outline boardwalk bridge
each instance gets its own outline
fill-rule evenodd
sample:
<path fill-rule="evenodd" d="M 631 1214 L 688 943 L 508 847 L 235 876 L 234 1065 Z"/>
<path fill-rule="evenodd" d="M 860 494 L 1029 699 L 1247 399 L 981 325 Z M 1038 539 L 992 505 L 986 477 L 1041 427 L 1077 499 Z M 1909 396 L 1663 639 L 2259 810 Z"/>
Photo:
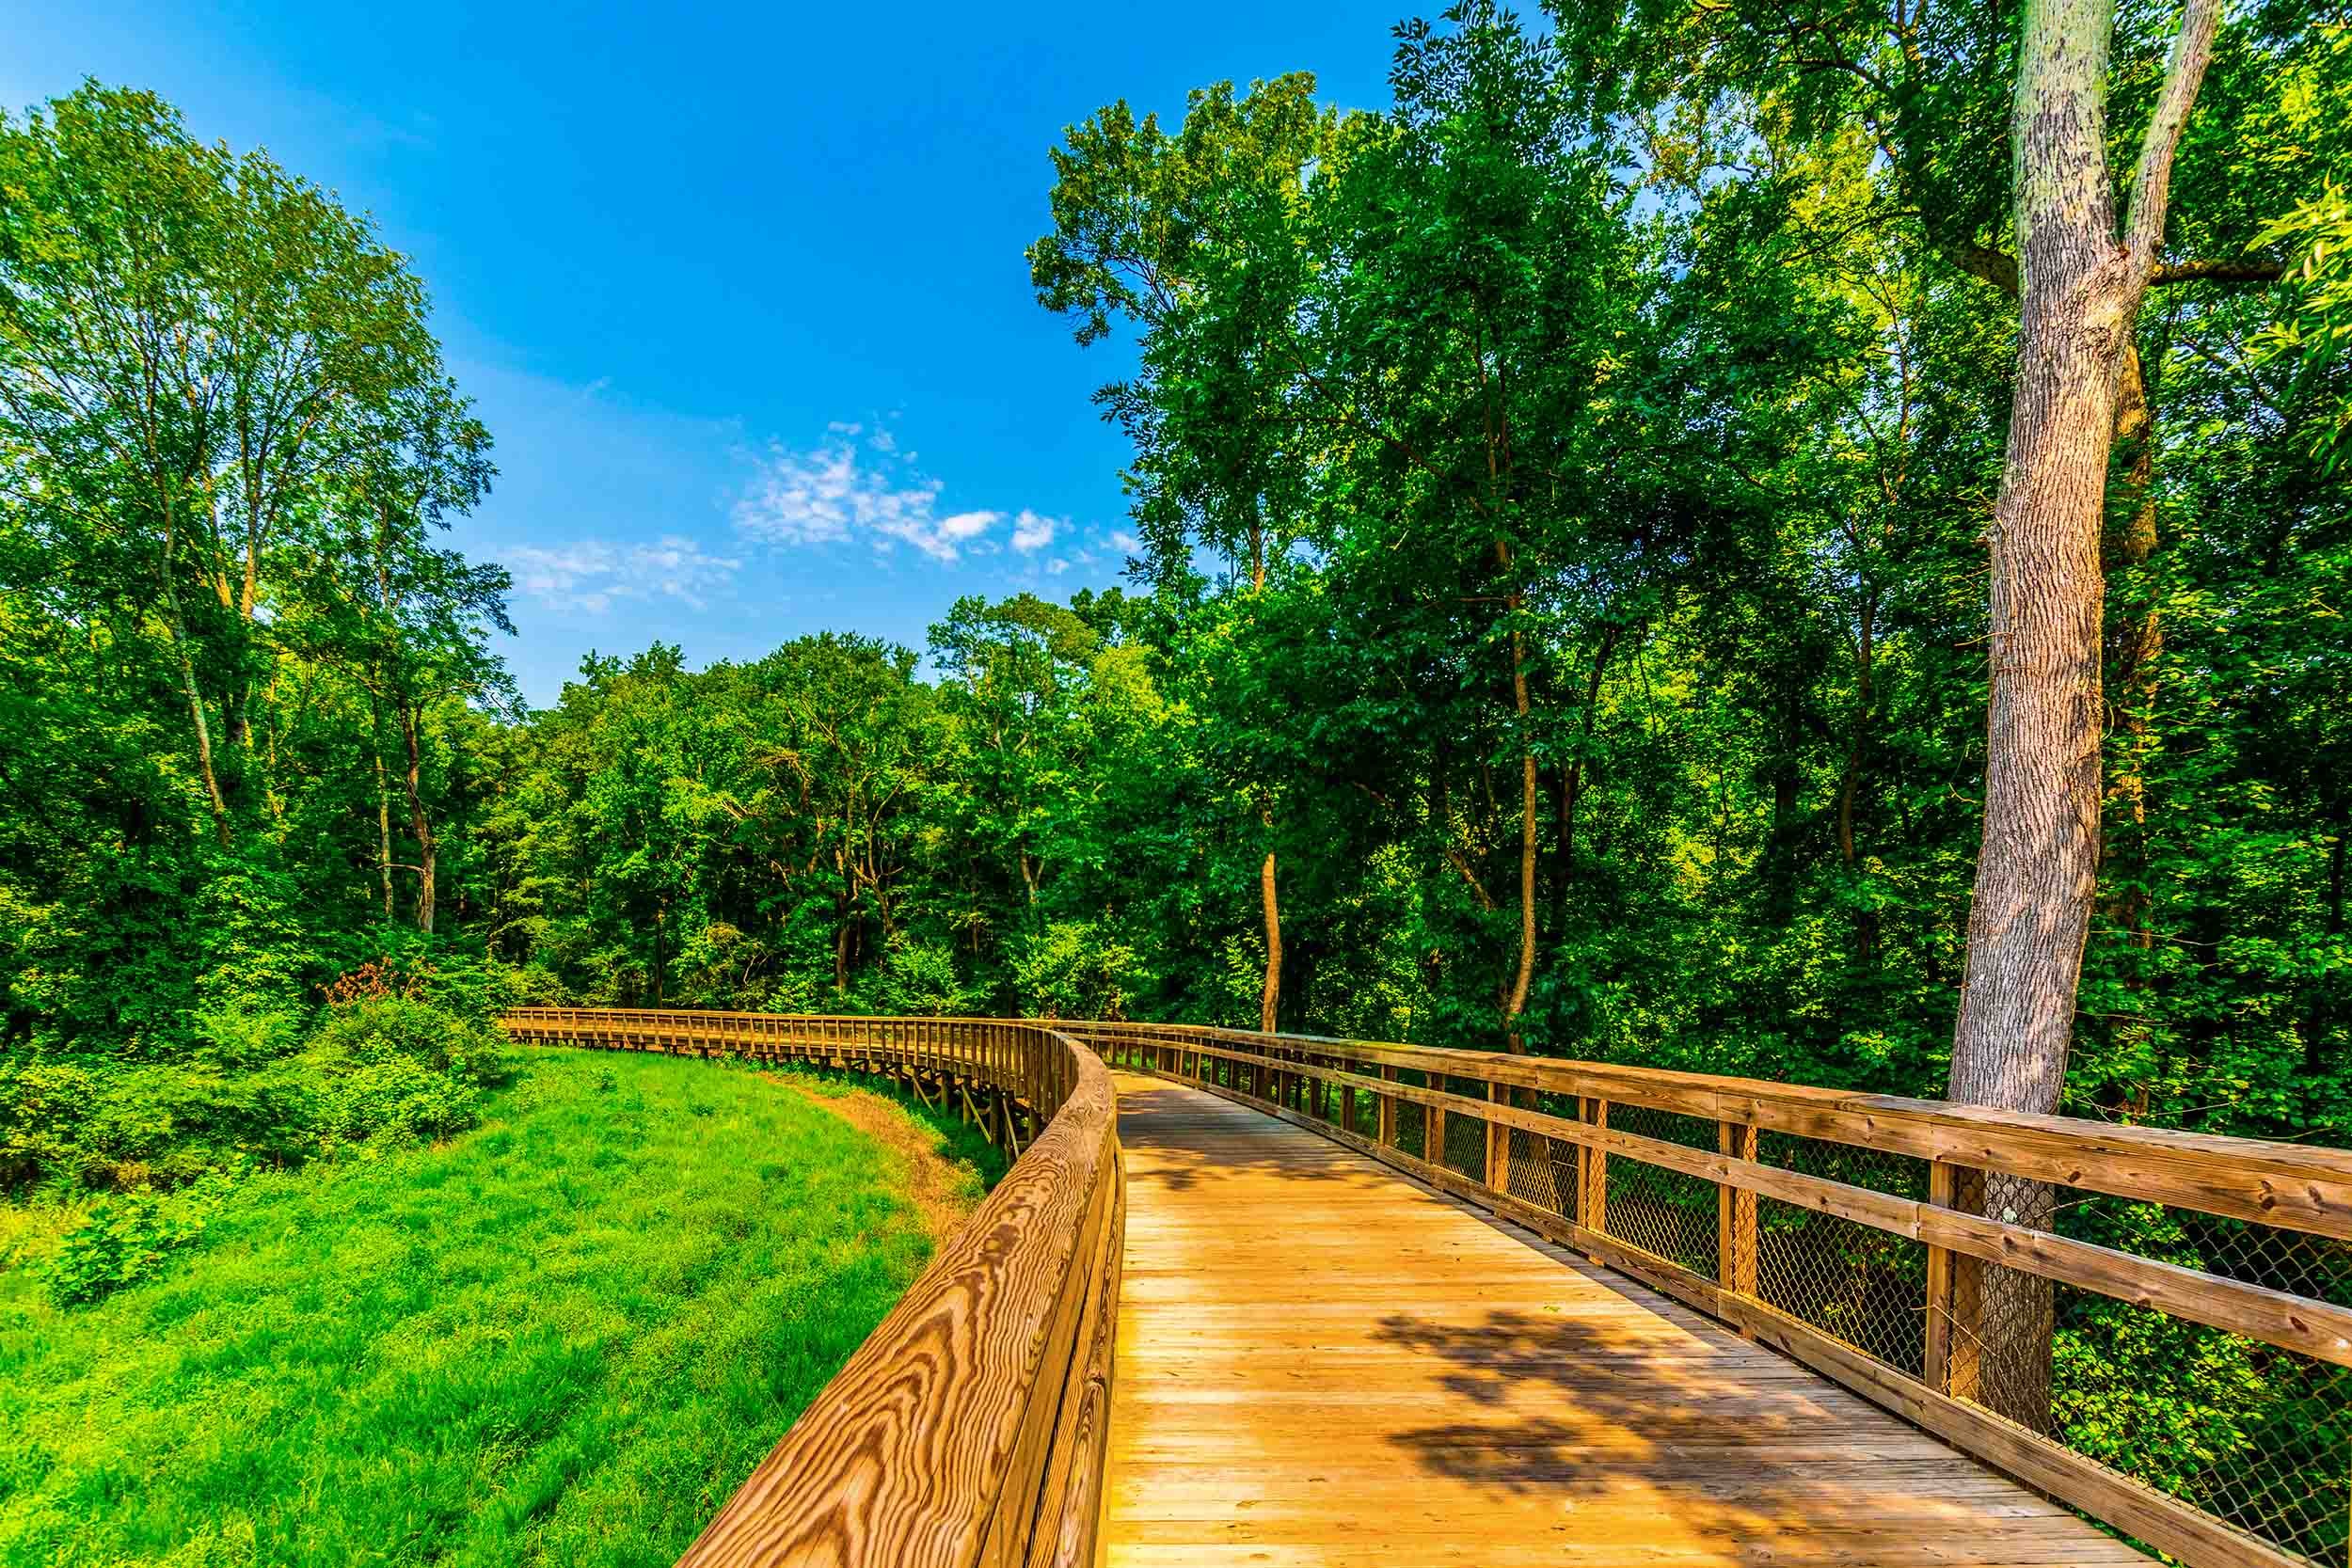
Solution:
<path fill-rule="evenodd" d="M 2107 1565 L 2165 1557 L 2197 1567 L 2345 1563 L 2352 1388 L 2352 1153 L 1749 1081 L 1511 1055 L 1168 1025 L 531 1008 L 503 1021 L 517 1041 L 819 1064 L 885 1075 L 980 1122 L 1018 1155 L 1008 1175 L 685 1555 L 692 1567 L 1233 1564 Z"/>

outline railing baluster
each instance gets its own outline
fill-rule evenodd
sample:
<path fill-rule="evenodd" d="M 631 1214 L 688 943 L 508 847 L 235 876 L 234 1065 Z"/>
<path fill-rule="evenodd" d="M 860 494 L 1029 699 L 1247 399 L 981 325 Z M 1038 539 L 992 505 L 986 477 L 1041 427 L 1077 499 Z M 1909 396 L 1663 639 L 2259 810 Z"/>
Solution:
<path fill-rule="evenodd" d="M 1486 1185 L 1496 1194 L 1508 1196 L 1511 1145 L 1511 1129 L 1506 1125 L 1489 1118 L 1486 1122 Z M 1507 1101 L 1509 1091 L 1502 1084 L 1490 1080 L 1486 1084 L 1486 1097 L 1489 1101 Z"/>
<path fill-rule="evenodd" d="M 1424 1106 L 1422 1159 L 1429 1164 L 1444 1166 L 1446 1143 L 1445 1129 L 1447 1112 L 1440 1106 L 1432 1104 Z M 1444 1073 L 1423 1070 L 1423 1087 L 1444 1092 L 1446 1085 Z"/>
<path fill-rule="evenodd" d="M 1931 1243 L 1927 1250 L 1928 1283 L 1923 1379 L 1930 1387 L 1957 1399 L 1975 1401 L 1979 1391 L 1982 1313 L 1982 1261 Z M 1940 1159 L 1929 1166 L 1929 1202 L 1947 1208 L 1971 1212 L 1979 1206 L 1981 1174 Z"/>
<path fill-rule="evenodd" d="M 1757 1291 L 1758 1246 L 1758 1215 L 1756 1193 L 1726 1183 L 1718 1183 L 1718 1275 L 1723 1288 L 1743 1297 L 1754 1298 Z M 1758 1132 L 1753 1124 L 1724 1121 L 1718 1123 L 1719 1151 L 1727 1157 L 1754 1163 L 1758 1157 Z"/>
<path fill-rule="evenodd" d="M 1602 1149 L 1580 1145 L 1580 1222 L 1585 1229 L 1604 1234 L 1607 1229 L 1607 1156 Z M 1606 1099 L 1587 1096 L 1582 1101 L 1585 1122 L 1596 1131 L 1607 1131 L 1609 1117 L 1609 1102 Z"/>

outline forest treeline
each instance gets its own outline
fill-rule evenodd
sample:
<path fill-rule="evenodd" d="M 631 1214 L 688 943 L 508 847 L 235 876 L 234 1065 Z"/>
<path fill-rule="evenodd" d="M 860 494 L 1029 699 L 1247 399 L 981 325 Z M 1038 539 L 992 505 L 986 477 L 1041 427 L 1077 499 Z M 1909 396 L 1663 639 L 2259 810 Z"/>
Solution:
<path fill-rule="evenodd" d="M 1164 1018 L 1561 1053 L 1934 1095 L 1950 1084 L 1974 902 L 2032 916 L 1980 922 L 1977 992 L 2042 1028 L 2053 992 L 2069 1112 L 2280 1137 L 2352 1139 L 2345 842 L 2352 820 L 2352 541 L 2343 472 L 2352 34 L 2295 4 L 2231 8 L 2201 44 L 2169 8 L 2124 8 L 2103 56 L 2102 251 L 2147 262 L 2108 298 L 2077 277 L 2107 358 L 2068 372 L 2031 234 L 2058 235 L 2011 125 L 2029 34 L 2003 12 L 1634 0 L 1558 7 L 1536 26 L 1476 4 L 1397 31 L 1389 106 L 1339 111 L 1302 75 L 1202 89 L 1172 124 L 1110 104 L 1052 150 L 1050 224 L 1027 258 L 1041 304 L 1135 355 L 1100 406 L 1129 436 L 1134 558 L 1122 590 L 959 603 L 918 650 L 836 631 L 697 672 L 672 647 L 588 659 L 551 708 L 526 712 L 497 657 L 508 578 L 440 542 L 493 480 L 489 437 L 439 358 L 421 285 L 364 221 L 267 157 L 201 144 L 153 97 L 92 86 L 0 126 L 0 1112 L 9 1180 L 146 1180 L 172 1125 L 242 1140 L 234 1085 L 301 1041 L 340 978 L 481 1014 L 501 1001 Z M 136 1067 L 210 1086 L 98 1123 L 106 1075 Z M 2089 375 L 2106 404 L 2012 430 L 2019 391 Z M 2071 495 L 2096 515 L 2044 560 L 2032 518 Z M 2031 642 L 2040 605 L 2092 655 Z M 2177 157 L 2148 159 L 2176 108 Z M 2047 950 L 1988 961 L 2021 932 Z"/>

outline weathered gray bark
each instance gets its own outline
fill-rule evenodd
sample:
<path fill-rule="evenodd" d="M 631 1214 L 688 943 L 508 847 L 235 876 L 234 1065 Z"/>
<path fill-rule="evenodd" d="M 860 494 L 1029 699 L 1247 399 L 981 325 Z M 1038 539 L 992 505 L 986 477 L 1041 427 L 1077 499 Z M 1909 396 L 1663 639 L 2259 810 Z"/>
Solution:
<path fill-rule="evenodd" d="M 2016 217 L 2022 269 L 2020 357 L 2003 478 L 1992 525 L 1991 659 L 1983 838 L 1969 922 L 1967 970 L 1954 1041 L 1949 1091 L 1956 1101 L 2045 1113 L 2059 1103 L 2098 863 L 2100 836 L 2104 504 L 2121 372 L 2141 299 L 2156 267 L 2173 152 L 2202 77 L 2217 19 L 2218 0 L 2189 0 L 2132 182 L 2129 211 L 2119 234 L 2106 157 L 2105 103 L 2113 0 L 2031 0 L 2026 13 L 2012 123 Z M 2048 1425 L 2050 1297 L 2046 1281 L 1993 1268 L 1984 1285 L 1985 1404 L 2031 1427 Z M 2047 1225 L 2055 1201 L 2047 1186 L 1994 1176 L 1986 1180 L 1986 1209 L 2026 1225 Z"/>

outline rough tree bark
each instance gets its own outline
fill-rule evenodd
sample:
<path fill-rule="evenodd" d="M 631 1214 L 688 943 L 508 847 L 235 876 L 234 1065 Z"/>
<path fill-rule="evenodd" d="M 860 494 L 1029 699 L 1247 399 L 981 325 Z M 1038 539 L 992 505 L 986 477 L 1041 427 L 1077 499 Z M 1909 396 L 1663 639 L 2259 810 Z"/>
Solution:
<path fill-rule="evenodd" d="M 2188 0 L 2132 181 L 2126 215 L 2119 233 L 2106 156 L 2106 95 L 2113 0 L 2032 0 L 2026 12 L 2012 119 L 2016 225 L 2023 268 L 2019 362 L 2003 477 L 1992 524 L 1991 658 L 1983 837 L 1969 921 L 1967 968 L 1954 1039 L 1949 1088 L 1953 1101 L 2024 1111 L 2054 1111 L 2062 1088 L 2100 847 L 2104 504 L 2121 372 L 2141 299 L 2155 271 L 2174 152 L 2210 55 L 2219 0 Z M 1983 1284 L 1984 1403 L 2031 1428 L 2048 1427 L 2052 1300 L 2046 1281 L 1994 1268 Z M 2047 1226 L 2056 1196 L 2046 1185 L 1995 1176 L 1986 1180 L 1987 1211 L 2022 1224 Z"/>

